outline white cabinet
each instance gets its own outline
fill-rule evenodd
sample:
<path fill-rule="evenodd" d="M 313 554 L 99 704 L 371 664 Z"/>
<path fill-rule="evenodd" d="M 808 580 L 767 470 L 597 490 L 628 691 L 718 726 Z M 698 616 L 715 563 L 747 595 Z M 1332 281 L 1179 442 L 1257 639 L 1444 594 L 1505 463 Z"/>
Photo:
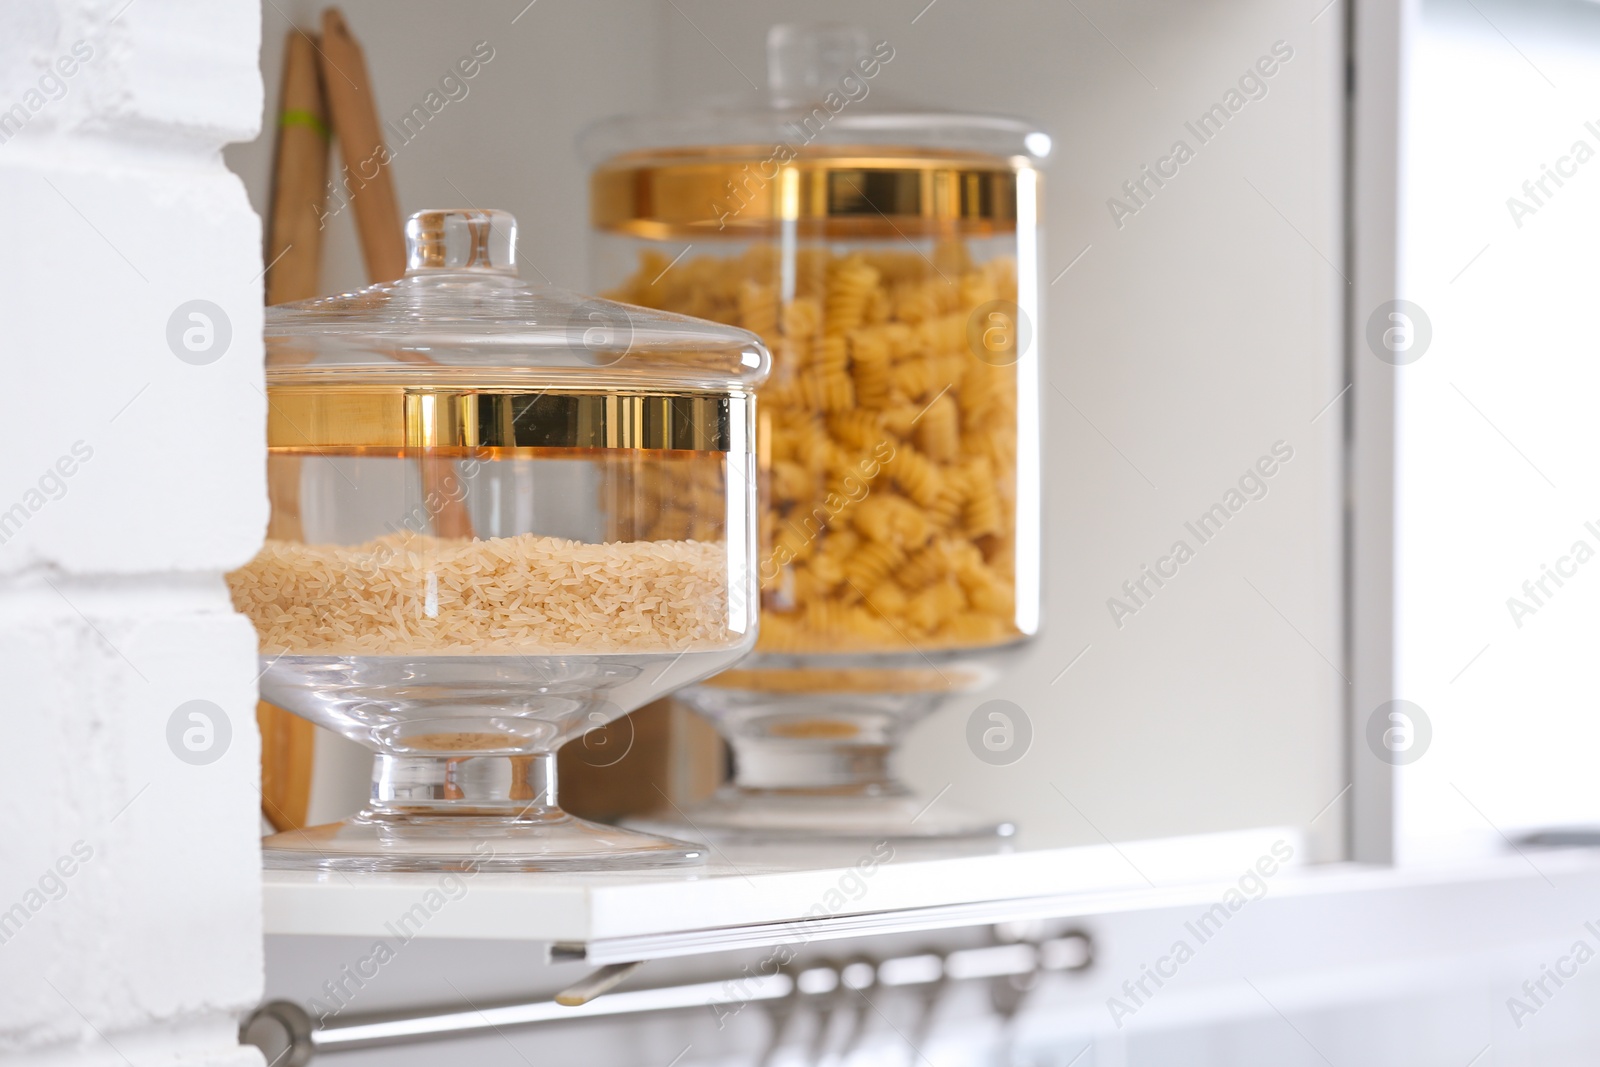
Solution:
<path fill-rule="evenodd" d="M 457 58 L 484 40 L 494 54 L 469 87 L 394 152 L 401 211 L 466 203 L 510 209 L 522 223 L 525 276 L 581 288 L 586 284 L 586 175 L 572 147 L 579 128 L 604 114 L 688 104 L 710 94 L 753 94 L 746 78 L 763 81 L 765 28 L 781 19 L 859 19 L 896 49 L 873 92 L 1037 118 L 1056 140 L 1045 190 L 1046 611 L 1043 636 L 999 687 L 952 702 L 916 730 L 906 754 L 912 784 L 962 807 L 1017 822 L 1033 842 L 1069 845 L 1281 824 L 1306 828 L 1318 859 L 1344 856 L 1344 801 L 1310 824 L 1345 785 L 1344 725 L 1342 415 L 1344 28 L 1338 8 L 1317 19 L 1280 2 L 1130 5 L 1041 3 L 885 5 L 692 2 L 633 3 L 540 1 L 528 9 L 472 0 L 452 5 L 358 0 L 343 7 L 366 50 L 382 116 L 397 124 Z M 1019 704 L 1033 723 L 1033 749 L 1016 764 L 994 768 L 972 757 L 963 740 L 968 713 L 997 696 Z M 328 287 L 363 283 L 349 213 L 331 218 Z M 316 4 L 263 6 L 269 114 L 288 14 L 313 23 Z M 270 139 L 228 152 L 260 206 L 269 185 Z M 1161 588 L 1142 576 L 1182 540 L 1195 555 Z M 1194 154 L 1160 189 L 1141 175 L 1182 141 Z M 1246 501 L 1220 531 L 1190 532 L 1200 516 L 1222 502 Z M 1110 210 L 1137 179 L 1147 193 L 1131 217 Z M 1287 457 L 1269 480 L 1251 473 L 1276 448 Z M 1219 103 L 1230 118 L 1196 124 Z"/>
<path fill-rule="evenodd" d="M 1311 3 L 901 2 L 874 4 L 695 1 L 347 2 L 343 8 L 366 49 L 383 116 L 400 121 L 458 58 L 483 43 L 494 54 L 461 97 L 397 138 L 395 171 L 403 211 L 468 204 L 517 214 L 528 276 L 586 287 L 585 174 L 572 145 L 582 126 L 604 115 L 755 92 L 766 26 L 788 18 L 861 20 L 896 51 L 873 92 L 1036 118 L 1054 137 L 1045 205 L 1045 634 L 995 690 L 946 705 L 909 742 L 907 776 L 930 795 L 1021 825 L 1017 855 L 894 861 L 870 891 L 817 926 L 816 958 L 951 952 L 994 940 L 987 924 L 1047 939 L 1087 922 L 1097 954 L 1090 970 L 1048 975 L 1011 1037 L 1056 1062 L 1479 1062 L 1488 1046 L 1558 1059 L 1580 1045 L 1591 982 L 1539 1001 L 1533 1030 L 1511 1002 L 1584 932 L 1580 902 L 1597 877 L 1582 854 L 1509 854 L 1501 834 L 1600 815 L 1585 765 L 1592 742 L 1588 570 L 1578 567 L 1519 627 L 1504 604 L 1585 540 L 1600 551 L 1600 502 L 1585 495 L 1593 371 L 1582 358 L 1594 260 L 1580 244 L 1595 201 L 1586 161 L 1515 220 L 1503 202 L 1600 135 L 1584 123 L 1600 10 L 1581 5 Z M 544 996 L 584 973 L 578 963 L 543 963 L 553 942 L 600 964 L 650 958 L 649 985 L 717 982 L 755 962 L 849 867 L 791 857 L 759 871 L 723 861 L 702 881 L 483 876 L 394 965 L 360 981 L 357 1013 Z M 269 994 L 308 1002 L 363 959 L 420 885 L 414 879 L 271 875 L 266 885 Z M 577 1057 L 613 1063 L 737 1062 L 770 1040 L 764 1008 L 718 1028 L 689 1015 L 486 1036 L 400 1056 Z M 1276 840 L 1292 841 L 1296 863 L 1435 858 L 1471 863 L 1397 872 L 1312 866 L 1284 873 L 1232 929 L 1125 1031 L 1112 1002 L 1168 956 L 1194 911 L 1208 910 Z M 908 988 L 866 1007 L 810 1013 L 840 1032 L 799 1042 L 838 1058 L 849 1033 L 908 1061 L 928 1000 Z M 1032 749 L 1005 768 L 975 760 L 963 742 L 968 713 L 994 696 L 1014 701 L 1032 720 Z M 1368 721 L 1397 697 L 1421 703 L 1432 725 L 1427 759 L 1387 762 L 1368 742 Z M 949 1063 L 998 1041 L 990 981 L 948 991 Z M 1433 346 L 1413 365 L 1393 356 L 1383 331 L 1418 326 L 1373 315 L 1398 294 L 1427 309 Z M 314 3 L 264 6 L 269 115 L 287 19 L 312 24 Z M 330 219 L 329 285 L 363 281 L 348 214 Z M 270 143 L 228 150 L 258 206 L 266 204 Z M 1160 582 L 1146 571 L 1182 543 L 1184 563 Z M 1421 1021 L 1411 1033 L 1374 1001 Z M 1549 890 L 1572 914 L 1537 910 Z"/>

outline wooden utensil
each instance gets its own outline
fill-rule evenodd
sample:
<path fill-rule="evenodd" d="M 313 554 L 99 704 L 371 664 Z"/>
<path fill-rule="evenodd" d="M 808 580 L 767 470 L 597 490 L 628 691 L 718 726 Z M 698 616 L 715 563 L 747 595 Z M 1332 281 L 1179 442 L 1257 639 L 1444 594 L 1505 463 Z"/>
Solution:
<path fill-rule="evenodd" d="M 322 242 L 322 219 L 329 164 L 330 139 L 315 40 L 298 29 L 291 29 L 286 42 L 268 231 L 265 297 L 268 306 L 318 295 Z M 307 819 L 316 730 L 311 722 L 261 700 L 256 711 L 262 739 L 261 762 L 262 811 L 278 831 L 302 828 Z M 299 541 L 302 537 L 299 508 L 300 460 L 280 456 L 268 464 L 268 489 L 272 504 L 268 538 Z"/>
<path fill-rule="evenodd" d="M 323 12 L 323 82 L 329 95 L 335 131 L 343 164 L 342 180 L 349 190 L 358 234 L 368 275 L 371 282 L 391 281 L 402 276 L 406 268 L 404 237 L 391 169 L 391 161 L 378 117 L 371 80 L 362 50 L 338 8 L 330 7 Z M 437 536 L 469 539 L 473 534 L 472 525 L 451 460 L 428 455 L 419 461 L 424 499 L 438 503 L 430 517 Z"/>
<path fill-rule="evenodd" d="M 406 264 L 401 217 L 390 170 L 390 158 L 378 118 L 365 56 L 339 9 L 331 6 L 323 11 L 322 56 L 323 84 L 326 91 L 343 165 L 341 181 L 347 184 L 368 276 L 372 282 L 389 281 L 403 276 Z"/>
<path fill-rule="evenodd" d="M 266 303 L 271 305 L 318 296 L 322 240 L 322 214 L 329 167 L 330 132 L 318 65 L 316 40 L 298 29 L 290 29 L 286 43 L 267 254 Z"/>
<path fill-rule="evenodd" d="M 663 698 L 569 742 L 558 752 L 558 774 L 562 807 L 571 814 L 601 822 L 614 822 L 631 815 L 654 812 L 672 815 L 672 804 L 684 804 L 707 797 L 723 779 L 723 744 L 711 725 L 671 698 Z"/>

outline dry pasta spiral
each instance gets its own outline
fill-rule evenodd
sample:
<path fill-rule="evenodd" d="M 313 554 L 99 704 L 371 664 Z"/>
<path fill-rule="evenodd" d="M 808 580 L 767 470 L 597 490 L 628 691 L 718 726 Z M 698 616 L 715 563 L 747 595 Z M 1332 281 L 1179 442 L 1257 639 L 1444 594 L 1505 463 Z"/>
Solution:
<path fill-rule="evenodd" d="M 754 246 L 735 256 L 710 255 L 681 261 L 663 275 L 672 257 L 649 249 L 636 272 L 613 296 L 633 303 L 715 319 L 758 332 L 774 351 L 774 374 L 759 394 L 765 499 L 761 520 L 763 605 L 759 649 L 776 652 L 883 652 L 990 645 L 1016 639 L 1015 552 L 1017 396 L 1015 368 L 983 362 L 968 349 L 967 321 L 985 302 L 1016 299 L 1016 264 L 1005 257 L 978 263 L 963 241 L 945 240 L 924 251 L 881 249 L 841 253 L 817 244 L 794 249 L 786 271 L 775 246 Z M 716 510 L 696 501 L 721 487 L 668 477 L 655 489 L 660 507 L 651 538 L 686 537 Z"/>

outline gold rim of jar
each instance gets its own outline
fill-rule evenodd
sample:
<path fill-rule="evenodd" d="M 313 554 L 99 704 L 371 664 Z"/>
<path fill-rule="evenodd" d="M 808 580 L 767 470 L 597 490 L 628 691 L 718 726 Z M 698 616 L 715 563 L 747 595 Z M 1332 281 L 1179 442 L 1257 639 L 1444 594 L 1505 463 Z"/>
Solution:
<path fill-rule="evenodd" d="M 753 403 L 748 395 L 600 394 L 471 390 L 424 390 L 400 388 L 279 386 L 268 390 L 268 447 L 280 452 L 314 454 L 332 451 L 395 455 L 418 450 L 440 453 L 514 449 L 642 449 L 728 452 L 753 448 Z"/>
<path fill-rule="evenodd" d="M 919 236 L 955 234 L 978 236 L 1015 232 L 1017 217 L 1018 173 L 1034 169 L 1029 160 L 972 154 L 913 152 L 880 147 L 830 147 L 826 152 L 733 146 L 630 153 L 607 161 L 591 175 L 591 222 L 597 229 L 651 239 L 679 237 L 750 237 L 775 233 L 786 224 L 832 237 Z"/>

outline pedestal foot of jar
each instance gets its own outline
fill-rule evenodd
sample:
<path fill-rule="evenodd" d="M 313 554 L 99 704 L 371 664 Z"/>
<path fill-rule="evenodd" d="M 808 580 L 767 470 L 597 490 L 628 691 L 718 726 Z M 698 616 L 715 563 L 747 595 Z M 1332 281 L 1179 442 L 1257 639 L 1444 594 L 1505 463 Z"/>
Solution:
<path fill-rule="evenodd" d="M 727 785 L 702 802 L 658 818 L 629 820 L 629 825 L 711 842 L 745 845 L 815 842 L 936 842 L 999 845 L 1014 837 L 1015 824 L 971 814 L 940 798 L 916 795 L 901 787 L 847 794 L 817 790 L 756 791 Z"/>
<path fill-rule="evenodd" d="M 329 870 L 379 872 L 488 871 L 608 871 L 695 866 L 705 863 L 705 846 L 645 832 L 593 823 L 554 809 L 545 809 L 533 816 L 419 815 L 365 812 L 345 821 L 272 835 L 262 840 L 264 868 L 275 870 Z"/>

